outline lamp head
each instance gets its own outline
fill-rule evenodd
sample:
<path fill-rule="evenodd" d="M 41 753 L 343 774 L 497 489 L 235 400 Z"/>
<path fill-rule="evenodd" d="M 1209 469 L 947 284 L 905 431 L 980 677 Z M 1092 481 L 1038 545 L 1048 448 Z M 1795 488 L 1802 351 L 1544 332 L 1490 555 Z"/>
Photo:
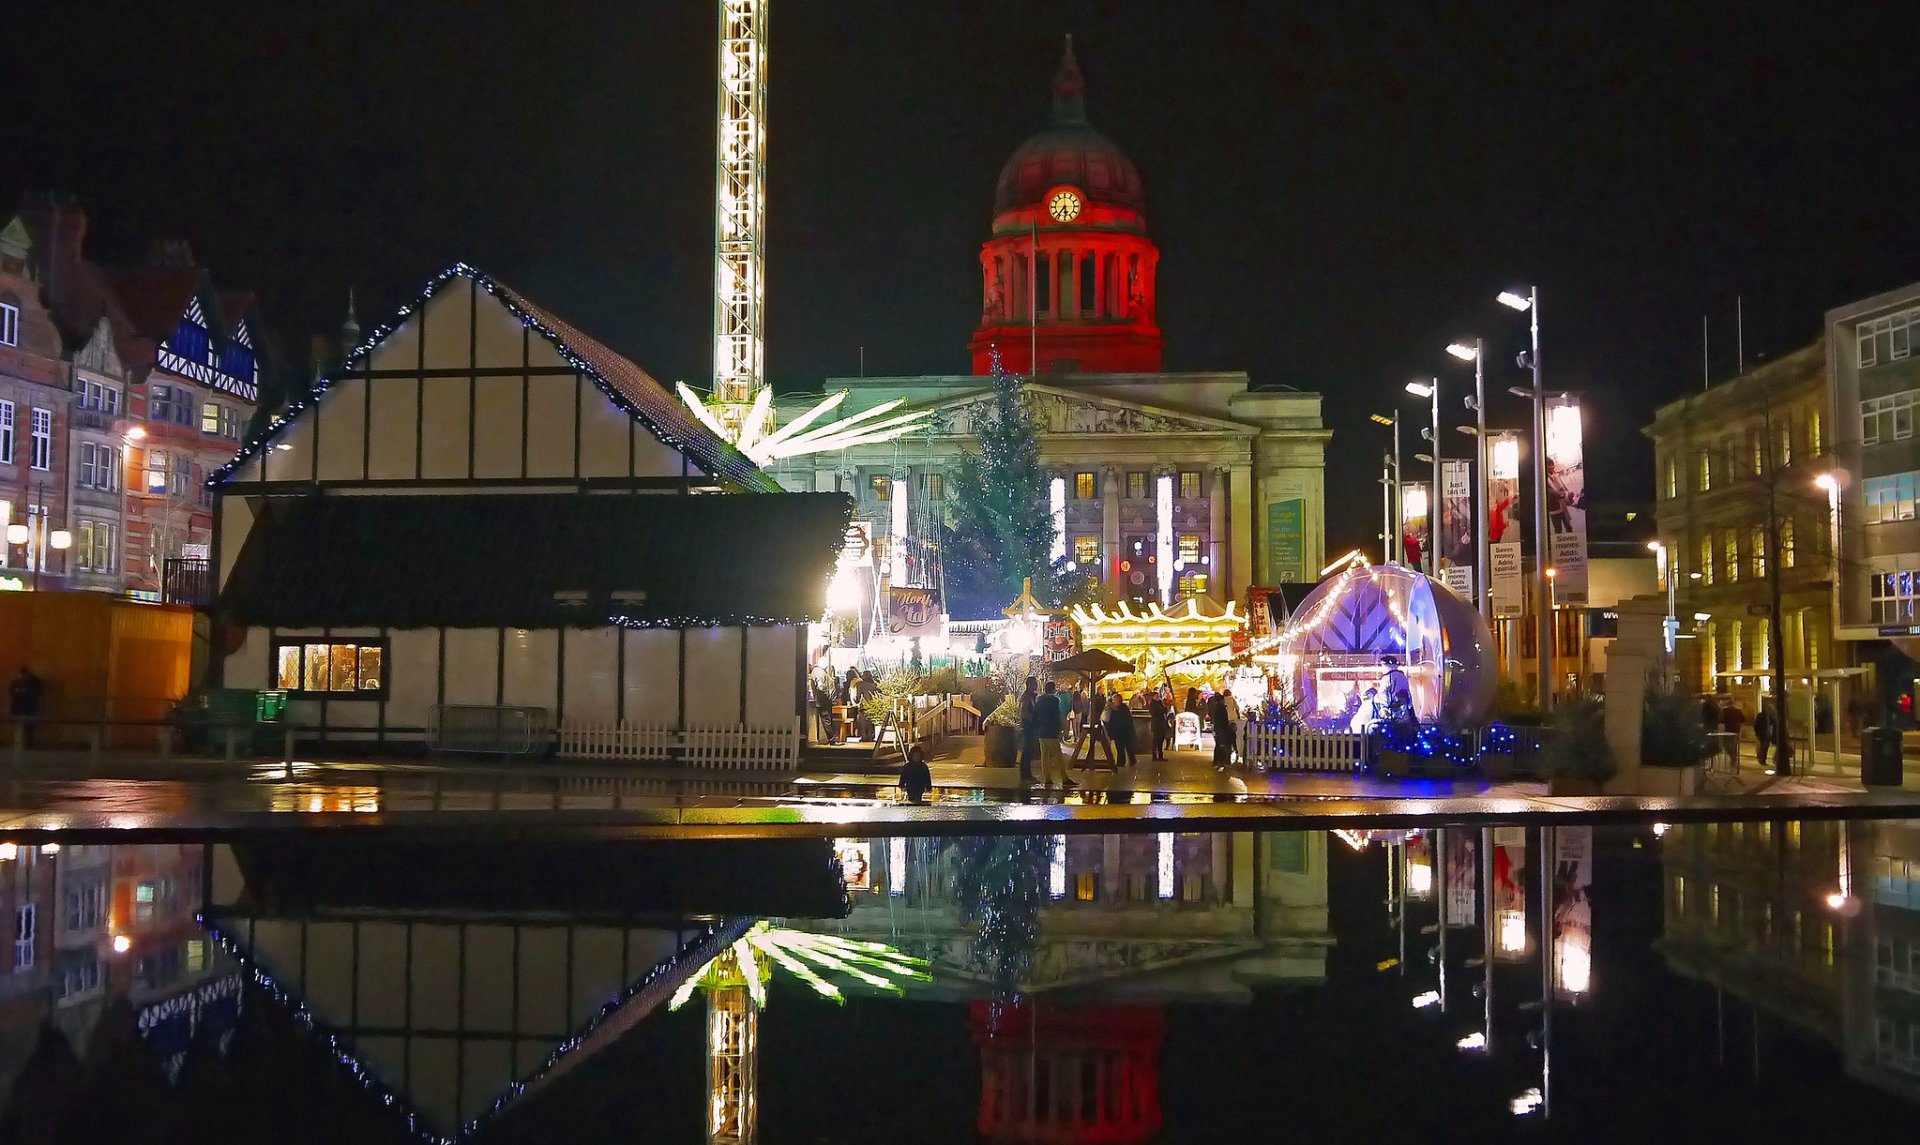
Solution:
<path fill-rule="evenodd" d="M 1829 472 L 1818 475 L 1814 480 L 1814 484 L 1823 491 L 1833 494 L 1838 488 L 1838 481 L 1834 473 Z"/>
<path fill-rule="evenodd" d="M 1431 397 L 1435 391 L 1435 387 L 1427 382 L 1419 381 L 1410 381 L 1405 385 L 1406 392 L 1422 398 Z"/>
<path fill-rule="evenodd" d="M 128 429 L 123 436 L 128 441 L 136 441 L 143 440 L 147 435 L 146 431 L 143 427 L 136 425 Z"/>
<path fill-rule="evenodd" d="M 30 542 L 31 536 L 31 530 L 28 525 L 21 523 L 14 523 L 6 526 L 6 540 L 11 545 L 24 545 Z"/>
<path fill-rule="evenodd" d="M 1379 425 L 1390 426 L 1394 424 L 1395 419 L 1378 413 L 1373 413 L 1369 415 L 1372 422 Z"/>
<path fill-rule="evenodd" d="M 1514 310 L 1523 312 L 1529 310 L 1532 305 L 1531 298 L 1513 291 L 1502 291 L 1497 296 L 1497 301 Z"/>
<path fill-rule="evenodd" d="M 1463 361 L 1472 361 L 1479 356 L 1476 347 L 1457 342 L 1449 344 L 1446 348 L 1446 352 L 1452 356 Z"/>

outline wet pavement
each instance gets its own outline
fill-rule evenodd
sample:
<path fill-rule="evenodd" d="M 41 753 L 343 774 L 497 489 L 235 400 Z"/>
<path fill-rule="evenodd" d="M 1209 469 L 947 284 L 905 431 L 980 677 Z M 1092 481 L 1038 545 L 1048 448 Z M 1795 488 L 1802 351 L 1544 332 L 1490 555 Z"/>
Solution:
<path fill-rule="evenodd" d="M 927 805 L 908 805 L 886 775 L 721 773 L 544 764 L 513 766 L 380 761 L 309 763 L 105 760 L 86 778 L 72 777 L 73 760 L 44 757 L 0 780 L 0 830 L 21 837 L 70 831 L 89 838 L 203 838 L 285 831 L 427 831 L 482 837 L 716 837 L 831 836 L 857 831 L 915 835 L 1152 830 L 1223 830 L 1292 827 L 1410 827 L 1443 822 L 1600 822 L 1665 820 L 1920 816 L 1920 791 L 1864 791 L 1843 777 L 1768 778 L 1754 773 L 1694 797 L 1553 796 L 1539 783 L 1381 779 L 1356 775 L 1219 773 L 1197 758 L 1146 763 L 1125 773 L 1077 772 L 1080 785 L 1065 793 L 1035 789 L 1021 799 L 1012 770 L 936 764 L 936 789 Z"/>

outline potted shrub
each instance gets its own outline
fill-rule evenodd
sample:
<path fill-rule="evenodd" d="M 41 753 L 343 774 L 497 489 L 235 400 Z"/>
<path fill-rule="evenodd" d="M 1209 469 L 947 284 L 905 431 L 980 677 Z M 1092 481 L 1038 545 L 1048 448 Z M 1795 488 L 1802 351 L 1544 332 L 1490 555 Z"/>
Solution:
<path fill-rule="evenodd" d="M 1645 695 L 1641 731 L 1641 786 L 1645 794 L 1689 795 L 1693 793 L 1711 745 L 1701 721 L 1697 703 L 1690 697 L 1675 691 L 1650 689 Z"/>
<path fill-rule="evenodd" d="M 984 720 L 984 761 L 985 766 L 1010 767 L 1017 765 L 1020 735 L 1019 701 L 1017 696 L 1007 693 Z"/>
<path fill-rule="evenodd" d="M 1616 775 L 1617 767 L 1606 740 L 1603 703 L 1598 698 L 1582 698 L 1561 704 L 1554 709 L 1546 741 L 1538 758 L 1553 795 L 1599 795 L 1602 785 Z"/>

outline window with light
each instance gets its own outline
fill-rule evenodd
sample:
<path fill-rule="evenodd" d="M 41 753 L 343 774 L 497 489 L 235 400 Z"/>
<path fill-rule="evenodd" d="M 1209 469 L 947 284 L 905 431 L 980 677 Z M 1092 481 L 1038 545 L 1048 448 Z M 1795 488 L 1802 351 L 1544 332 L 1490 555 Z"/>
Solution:
<path fill-rule="evenodd" d="M 1095 473 L 1088 471 L 1080 471 L 1075 474 L 1074 482 L 1075 498 L 1082 500 L 1090 500 L 1096 498 Z"/>
<path fill-rule="evenodd" d="M 279 641 L 274 646 L 276 687 L 295 694 L 344 698 L 348 697 L 377 698 L 385 694 L 384 660 L 386 641 L 312 642 Z"/>

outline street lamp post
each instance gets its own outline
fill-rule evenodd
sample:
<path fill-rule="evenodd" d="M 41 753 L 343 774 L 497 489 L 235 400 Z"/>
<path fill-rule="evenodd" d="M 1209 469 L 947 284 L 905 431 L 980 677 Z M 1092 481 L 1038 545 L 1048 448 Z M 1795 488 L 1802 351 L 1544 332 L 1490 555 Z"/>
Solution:
<path fill-rule="evenodd" d="M 1819 474 L 1814 484 L 1826 494 L 1829 510 L 1830 580 L 1830 614 L 1827 631 L 1831 634 L 1837 632 L 1841 622 L 1841 524 L 1839 499 L 1842 475 L 1838 471 Z M 1839 717 L 1839 694 L 1836 686 L 1833 696 L 1835 711 L 1832 721 L 1834 758 L 1837 766 L 1839 762 L 1841 721 Z M 1785 553 L 1775 553 L 1776 565 L 1783 559 Z M 1818 685 L 1816 681 L 1812 686 L 1817 690 Z"/>
<path fill-rule="evenodd" d="M 51 529 L 50 507 L 45 502 L 44 484 L 36 483 L 30 489 L 40 508 L 37 525 L 29 523 L 8 524 L 6 531 L 6 540 L 9 545 L 29 546 L 30 582 L 32 591 L 39 592 L 41 574 L 46 563 L 48 549 L 63 553 L 71 547 L 72 535 L 68 529 Z M 30 512 L 29 521 L 33 519 Z"/>
<path fill-rule="evenodd" d="M 1490 553 L 1485 397 L 1484 384 L 1484 347 L 1481 339 L 1476 338 L 1471 346 L 1461 343 L 1449 344 L 1447 352 L 1458 359 L 1473 361 L 1475 369 L 1475 391 L 1467 403 L 1476 414 L 1476 423 L 1472 430 L 1476 440 L 1473 479 L 1476 487 L 1474 493 L 1476 542 L 1475 565 L 1475 600 L 1482 617 L 1491 623 L 1491 605 L 1489 575 Z"/>
<path fill-rule="evenodd" d="M 1391 416 L 1374 413 L 1369 416 L 1374 423 L 1392 427 L 1392 451 L 1390 459 L 1391 476 L 1388 482 L 1392 508 L 1388 511 L 1387 532 L 1383 549 L 1383 559 L 1391 561 L 1404 559 L 1404 529 L 1398 517 L 1402 507 L 1401 470 L 1400 414 L 1398 409 L 1394 409 Z"/>
<path fill-rule="evenodd" d="M 1428 503 L 1428 551 L 1425 555 L 1429 577 L 1439 580 L 1439 546 L 1436 542 L 1440 535 L 1439 522 L 1442 499 L 1441 473 L 1442 469 L 1438 379 L 1409 381 L 1405 387 L 1406 391 L 1415 396 L 1429 399 L 1431 404 L 1431 429 L 1422 433 L 1431 441 L 1432 481 Z"/>
<path fill-rule="evenodd" d="M 1544 393 L 1542 379 L 1538 287 L 1531 285 L 1525 297 L 1513 291 L 1503 291 L 1496 298 L 1502 304 L 1529 315 L 1531 343 L 1529 352 L 1522 356 L 1522 364 L 1532 369 L 1531 399 L 1533 435 L 1532 464 L 1535 490 L 1534 521 L 1536 555 L 1535 566 L 1535 598 L 1537 603 L 1547 598 L 1548 535 L 1547 492 L 1545 473 Z M 1551 616 L 1542 611 L 1538 623 L 1538 659 L 1539 667 L 1538 702 L 1543 711 L 1551 709 L 1553 698 L 1553 649 L 1551 645 Z"/>
<path fill-rule="evenodd" d="M 146 437 L 146 430 L 137 424 L 128 428 L 123 435 L 118 465 L 120 486 L 118 534 L 113 549 L 113 558 L 115 562 L 114 578 L 118 585 L 118 591 L 124 592 L 127 584 L 124 558 L 128 535 L 128 488 L 131 477 L 129 471 L 134 446 Z"/>
<path fill-rule="evenodd" d="M 1674 555 L 1662 541 L 1654 540 L 1648 542 L 1647 547 L 1656 554 L 1656 568 L 1667 598 L 1667 607 L 1663 631 L 1663 645 L 1668 661 L 1667 680 L 1669 688 L 1677 687 L 1677 640 L 1678 630 L 1677 605 L 1677 580 Z"/>

